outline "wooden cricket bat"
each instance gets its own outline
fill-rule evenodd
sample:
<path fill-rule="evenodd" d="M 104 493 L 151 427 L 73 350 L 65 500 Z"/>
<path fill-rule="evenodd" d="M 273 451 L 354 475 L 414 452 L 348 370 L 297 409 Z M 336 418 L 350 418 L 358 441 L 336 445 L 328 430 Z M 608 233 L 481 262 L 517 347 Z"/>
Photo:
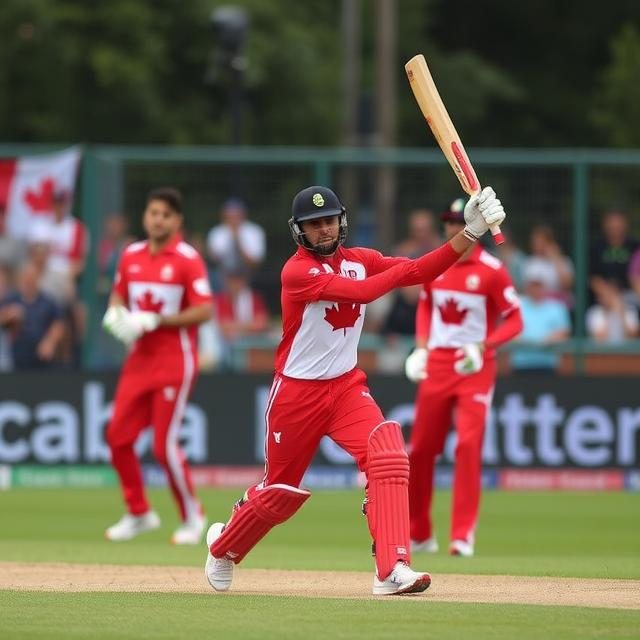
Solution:
<path fill-rule="evenodd" d="M 481 188 L 473 168 L 460 139 L 438 92 L 423 55 L 419 53 L 406 63 L 405 68 L 409 82 L 419 106 L 441 149 L 450 165 L 453 169 L 464 191 L 471 196 L 480 192 Z M 500 245 L 505 241 L 498 225 L 492 225 L 491 232 L 496 243 Z"/>

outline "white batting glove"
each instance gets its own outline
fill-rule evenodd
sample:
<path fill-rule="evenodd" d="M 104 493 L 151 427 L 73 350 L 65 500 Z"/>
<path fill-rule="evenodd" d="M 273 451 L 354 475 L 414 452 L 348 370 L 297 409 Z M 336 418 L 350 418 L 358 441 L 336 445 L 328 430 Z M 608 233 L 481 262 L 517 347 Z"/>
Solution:
<path fill-rule="evenodd" d="M 138 336 L 136 331 L 129 321 L 130 313 L 128 309 L 121 305 L 116 305 L 108 308 L 103 318 L 102 324 L 104 329 L 120 341 L 129 346 Z"/>
<path fill-rule="evenodd" d="M 143 311 L 136 311 L 130 313 L 130 321 L 132 324 L 140 329 L 140 333 L 147 333 L 153 331 L 158 328 L 161 318 L 160 314 Z"/>
<path fill-rule="evenodd" d="M 456 351 L 454 355 L 458 358 L 454 363 L 454 368 L 457 373 L 461 375 L 468 375 L 479 372 L 482 369 L 484 361 L 483 356 L 483 352 L 479 344 L 473 343 L 469 343 L 458 349 Z"/>
<path fill-rule="evenodd" d="M 405 372 L 406 376 L 411 382 L 418 383 L 427 378 L 426 365 L 427 365 L 428 351 L 426 348 L 417 348 L 408 356 L 405 362 Z"/>
<path fill-rule="evenodd" d="M 103 319 L 103 327 L 117 339 L 129 346 L 143 334 L 154 330 L 159 326 L 161 315 L 154 313 L 141 311 L 131 312 L 122 305 L 109 307 Z"/>
<path fill-rule="evenodd" d="M 500 201 L 491 187 L 487 186 L 478 194 L 471 197 L 465 206 L 464 211 L 464 216 L 466 224 L 464 232 L 467 237 L 472 240 L 478 240 L 492 225 L 496 224 L 500 225 L 507 216 Z"/>

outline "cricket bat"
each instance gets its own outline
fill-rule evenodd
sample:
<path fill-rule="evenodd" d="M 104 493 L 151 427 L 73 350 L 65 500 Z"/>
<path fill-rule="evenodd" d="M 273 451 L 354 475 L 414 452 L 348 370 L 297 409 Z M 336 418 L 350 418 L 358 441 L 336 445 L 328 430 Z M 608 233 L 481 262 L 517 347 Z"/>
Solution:
<path fill-rule="evenodd" d="M 406 63 L 405 68 L 409 82 L 419 106 L 441 149 L 450 165 L 454 171 L 464 191 L 471 196 L 480 192 L 481 188 L 473 168 L 460 139 L 441 99 L 423 55 L 419 53 Z M 495 243 L 499 245 L 505 241 L 498 225 L 492 225 L 491 230 Z"/>

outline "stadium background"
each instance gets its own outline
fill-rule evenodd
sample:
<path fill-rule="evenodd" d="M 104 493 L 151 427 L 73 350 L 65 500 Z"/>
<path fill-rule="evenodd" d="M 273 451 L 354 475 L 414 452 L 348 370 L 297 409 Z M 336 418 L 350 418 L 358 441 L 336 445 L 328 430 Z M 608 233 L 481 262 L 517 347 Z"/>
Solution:
<path fill-rule="evenodd" d="M 439 555 L 426 563 L 435 572 L 631 579 L 625 589 L 640 603 L 638 531 L 640 478 L 640 339 L 605 346 L 587 338 L 584 318 L 589 303 L 590 246 L 599 235 L 602 213 L 616 206 L 628 212 L 633 237 L 640 237 L 640 138 L 637 127 L 640 62 L 640 8 L 632 1 L 516 3 L 500 0 L 459 6 L 439 0 L 238 1 L 250 19 L 239 50 L 232 52 L 210 18 L 222 3 L 201 0 L 97 3 L 91 12 L 77 1 L 44 2 L 9 0 L 0 6 L 0 86 L 0 158 L 32 157 L 75 147 L 82 153 L 72 213 L 87 225 L 92 241 L 78 292 L 88 317 L 77 366 L 44 373 L 0 373 L 0 513 L 5 524 L 0 535 L 0 577 L 11 561 L 201 566 L 200 550 L 167 552 L 166 535 L 107 550 L 101 532 L 119 513 L 118 493 L 103 438 L 122 352 L 99 328 L 106 300 L 99 278 L 97 243 L 108 215 L 123 212 L 135 234 L 148 190 L 169 183 L 184 191 L 187 233 L 203 237 L 217 221 L 220 204 L 231 195 L 241 196 L 267 237 L 267 256 L 254 281 L 272 313 L 270 332 L 235 343 L 221 371 L 201 375 L 185 416 L 183 442 L 209 514 L 216 518 L 242 488 L 262 476 L 262 418 L 278 331 L 278 274 L 293 245 L 286 225 L 293 193 L 313 182 L 335 187 L 349 208 L 349 242 L 390 251 L 405 235 L 408 211 L 424 205 L 437 213 L 462 193 L 419 114 L 402 72 L 403 61 L 423 51 L 483 184 L 492 184 L 508 208 L 511 237 L 524 249 L 533 224 L 548 223 L 575 267 L 571 339 L 555 347 L 562 356 L 559 372 L 530 377 L 510 374 L 506 348 L 483 455 L 485 494 L 477 558 L 462 567 Z M 357 606 L 307 604 L 313 623 L 304 623 L 294 601 L 282 605 L 297 624 L 285 629 L 269 613 L 270 595 L 224 601 L 131 599 L 68 601 L 9 590 L 0 582 L 10 612 L 0 625 L 5 637 L 67 637 L 88 634 L 82 618 L 95 620 L 95 637 L 176 637 L 175 622 L 165 611 L 181 611 L 183 633 L 193 624 L 193 637 L 212 628 L 231 633 L 243 628 L 247 637 L 298 637 L 359 620 L 350 637 L 423 635 L 424 613 L 402 609 L 402 622 L 384 605 L 360 620 Z M 325 440 L 304 483 L 319 492 L 300 517 L 269 538 L 247 566 L 274 569 L 369 570 L 364 525 L 356 518 L 363 480 L 342 452 Z M 556 637 L 635 637 L 638 611 L 572 609 L 562 627 L 553 608 L 457 605 L 450 610 L 441 602 L 430 609 L 431 630 L 441 637 L 538 637 L 540 627 Z M 367 334 L 361 341 L 361 361 L 383 410 L 410 432 L 415 390 L 396 365 L 411 348 L 411 339 Z M 438 467 L 438 527 L 447 526 L 452 439 Z M 150 455 L 148 437 L 140 443 L 148 485 L 164 488 L 166 480 Z M 151 491 L 168 522 L 173 512 L 164 491 Z M 239 52 L 247 66 L 235 74 L 228 62 Z M 210 610 L 207 630 L 196 626 L 203 607 Z M 139 606 L 149 611 L 144 630 L 138 627 Z M 130 629 L 113 626 L 120 610 Z M 54 617 L 62 602 L 70 618 Z"/>

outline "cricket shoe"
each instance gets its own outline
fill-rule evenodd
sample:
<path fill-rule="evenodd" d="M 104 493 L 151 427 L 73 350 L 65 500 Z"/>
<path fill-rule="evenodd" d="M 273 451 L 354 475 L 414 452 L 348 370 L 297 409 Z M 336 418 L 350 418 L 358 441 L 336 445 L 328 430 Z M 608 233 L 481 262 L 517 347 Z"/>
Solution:
<path fill-rule="evenodd" d="M 449 552 L 451 556 L 472 557 L 474 554 L 474 545 L 462 540 L 453 540 L 449 546 Z"/>
<path fill-rule="evenodd" d="M 206 527 L 207 521 L 205 515 L 198 513 L 182 523 L 180 527 L 173 533 L 171 540 L 171 544 L 182 545 L 195 545 L 200 543 Z"/>
<path fill-rule="evenodd" d="M 210 585 L 217 591 L 227 591 L 230 587 L 232 582 L 234 563 L 225 557 L 221 558 L 215 558 L 210 551 L 211 546 L 222 533 L 226 524 L 218 522 L 211 525 L 208 530 L 206 538 L 208 553 L 205 568 L 205 575 Z"/>
<path fill-rule="evenodd" d="M 373 595 L 401 595 L 421 592 L 427 589 L 431 583 L 431 577 L 429 573 L 420 573 L 412 570 L 405 562 L 399 561 L 385 580 L 380 580 L 377 575 L 374 576 L 373 589 Z"/>
<path fill-rule="evenodd" d="M 140 515 L 134 515 L 127 513 L 115 524 L 108 528 L 105 532 L 106 539 L 112 541 L 124 541 L 129 540 L 142 533 L 152 531 L 159 528 L 161 523 L 158 515 L 153 511 L 149 511 Z"/>
<path fill-rule="evenodd" d="M 412 553 L 416 552 L 437 553 L 439 549 L 439 546 L 436 538 L 433 537 L 420 542 L 411 539 L 411 549 Z"/>

